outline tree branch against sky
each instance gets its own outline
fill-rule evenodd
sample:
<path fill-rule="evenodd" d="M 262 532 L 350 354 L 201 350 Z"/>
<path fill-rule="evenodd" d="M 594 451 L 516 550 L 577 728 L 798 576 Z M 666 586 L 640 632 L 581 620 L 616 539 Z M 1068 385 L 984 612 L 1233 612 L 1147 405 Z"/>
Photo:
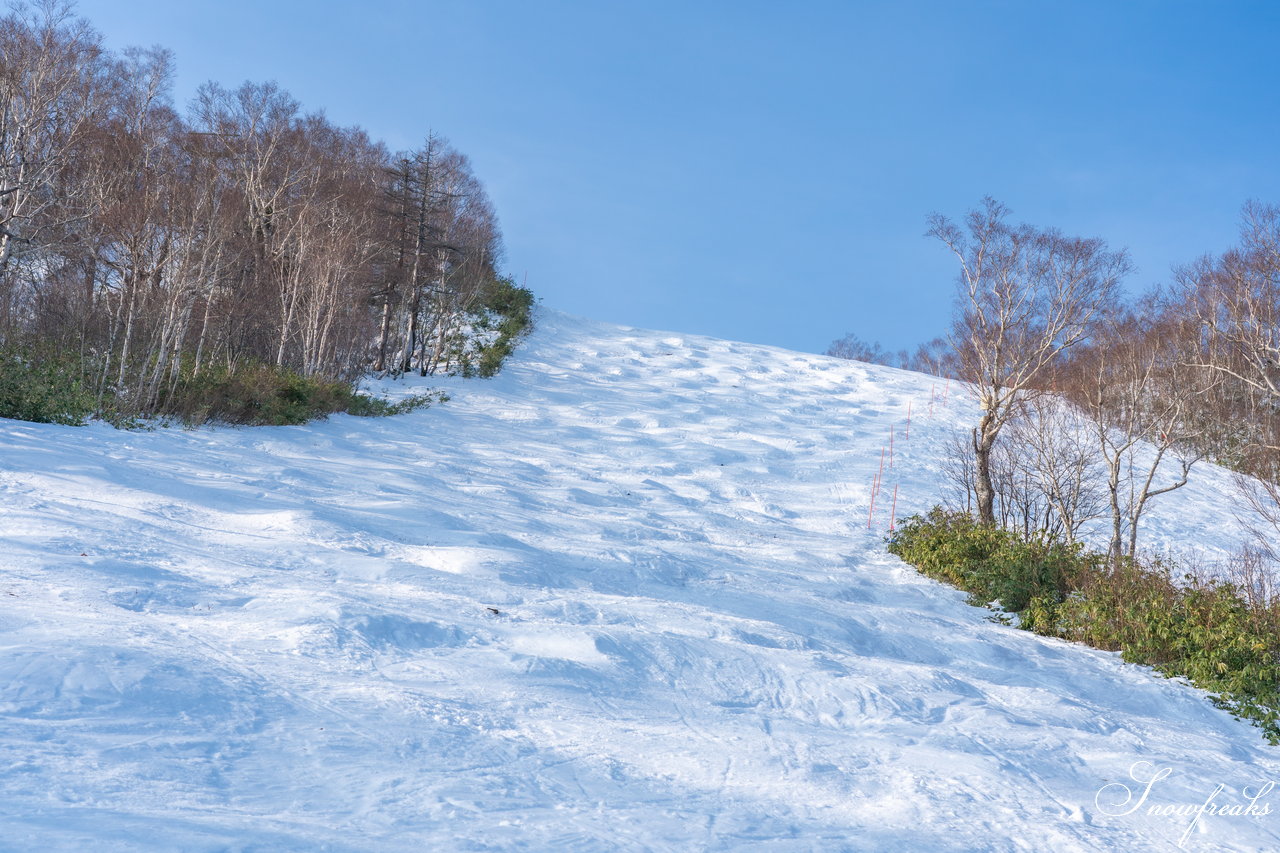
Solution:
<path fill-rule="evenodd" d="M 971 435 L 975 461 L 977 511 L 983 523 L 994 524 L 994 489 L 990 468 L 992 447 L 1024 396 L 1044 390 L 1039 384 L 1059 355 L 1087 338 L 1093 324 L 1116 299 L 1119 282 L 1132 269 L 1126 251 L 1110 251 L 1102 240 L 1065 237 L 1059 231 L 1007 224 L 1008 209 L 988 196 L 979 207 L 969 212 L 962 228 L 940 214 L 929 216 L 929 234 L 949 249 L 960 265 L 957 305 L 950 337 L 961 377 L 971 383 L 982 413 Z"/>
<path fill-rule="evenodd" d="M 799 3 L 532 3 L 516 0 L 475 3 L 380 2 L 353 14 L 317 14 L 314 2 L 240 0 L 81 0 L 78 10 L 102 30 L 109 49 L 162 43 L 178 56 L 174 103 L 185 107 L 203 82 L 273 81 L 341 126 L 359 123 L 395 151 L 418 147 L 434 126 L 468 155 L 501 213 L 510 266 L 554 308 L 606 321 L 756 342 L 816 353 L 850 330 L 894 353 L 931 340 L 949 326 L 950 264 L 944 254 L 918 251 L 919 217 L 932 209 L 958 211 L 990 192 L 1032 223 L 1053 223 L 1068 233 L 1101 235 L 1130 249 L 1143 286 L 1166 278 L 1170 266 L 1234 241 L 1234 216 L 1244 198 L 1280 201 L 1275 139 L 1280 138 L 1280 3 L 1184 3 L 1167 15 L 1154 0 L 1078 0 L 1069 4 L 934 0 Z"/>
<path fill-rule="evenodd" d="M 499 271 L 503 250 L 496 210 L 466 157 L 441 137 L 429 135 L 424 151 L 393 154 L 358 126 L 337 126 L 319 112 L 304 113 L 301 103 L 275 82 L 202 85 L 183 116 L 170 102 L 173 57 L 164 47 L 114 52 L 103 48 L 94 28 L 60 0 L 47 0 L 0 16 L 0 350 L 13 363 L 28 364 L 28 350 L 40 349 L 40 362 L 63 356 L 101 411 L 152 415 L 176 410 L 181 391 L 200 377 L 271 367 L 275 372 L 350 384 L 371 369 L 387 370 L 386 356 L 402 339 L 400 371 L 473 370 L 481 351 L 497 352 L 471 333 L 490 319 L 472 317 L 487 299 L 511 290 Z M 413 163 L 407 187 L 392 164 Z M 408 207 L 387 202 L 407 193 Z"/>

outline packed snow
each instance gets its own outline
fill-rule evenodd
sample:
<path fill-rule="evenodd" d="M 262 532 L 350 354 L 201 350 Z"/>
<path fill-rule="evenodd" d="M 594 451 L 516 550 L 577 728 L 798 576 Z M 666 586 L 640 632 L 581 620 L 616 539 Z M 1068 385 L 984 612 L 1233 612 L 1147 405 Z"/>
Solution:
<path fill-rule="evenodd" d="M 444 386 L 453 399 L 427 410 L 388 419 L 337 418 L 303 427 L 117 430 L 0 422 L 0 850 L 20 850 L 1073 851 L 1280 849 L 1280 751 L 1191 688 L 1105 653 L 1016 630 L 884 553 L 889 518 L 927 509 L 942 496 L 947 441 L 975 417 L 962 388 L 920 374 L 710 338 L 622 328 L 542 310 L 535 332 L 497 379 L 385 382 L 391 395 Z M 1244 534 L 1225 506 L 1229 476 L 1204 467 L 1184 490 L 1156 499 L 1143 539 L 1152 547 L 1228 553 Z"/>

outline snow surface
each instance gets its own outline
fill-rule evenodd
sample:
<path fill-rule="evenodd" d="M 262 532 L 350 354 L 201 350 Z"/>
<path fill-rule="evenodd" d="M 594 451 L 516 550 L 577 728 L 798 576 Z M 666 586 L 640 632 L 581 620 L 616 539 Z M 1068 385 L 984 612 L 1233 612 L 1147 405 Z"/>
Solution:
<path fill-rule="evenodd" d="M 382 421 L 341 416 L 308 427 L 127 431 L 0 422 L 0 848 L 7 850 L 1056 850 L 1280 850 L 1280 797 L 1264 785 L 1280 778 L 1280 752 L 1193 689 L 1102 653 L 994 624 L 959 593 L 921 577 L 883 550 L 895 485 L 898 516 L 928 508 L 942 491 L 941 460 L 948 437 L 974 417 L 958 388 L 919 374 L 745 344 L 605 325 L 544 311 L 532 336 L 498 379 L 446 382 L 450 403 Z M 1222 505 L 1230 478 L 1207 468 L 1185 490 L 1156 500 L 1147 536 L 1151 545 L 1231 550 L 1241 533 Z M 892 428 L 895 449 L 868 529 L 870 488 Z M 1267 814 L 1175 815 L 1208 800 Z"/>

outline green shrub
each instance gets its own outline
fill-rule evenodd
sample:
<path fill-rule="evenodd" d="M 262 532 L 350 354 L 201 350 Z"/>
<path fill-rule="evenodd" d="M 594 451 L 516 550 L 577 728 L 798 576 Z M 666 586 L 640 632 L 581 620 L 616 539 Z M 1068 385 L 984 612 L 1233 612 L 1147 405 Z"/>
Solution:
<path fill-rule="evenodd" d="M 224 367 L 206 368 L 197 376 L 184 376 L 165 404 L 164 412 L 192 425 L 214 422 L 241 425 L 297 425 L 343 412 L 366 417 L 381 417 L 407 413 L 448 399 L 442 392 L 409 396 L 396 403 L 356 392 L 351 383 L 340 380 L 304 376 L 285 368 L 251 363 L 233 371 Z"/>
<path fill-rule="evenodd" d="M 232 371 L 224 366 L 207 367 L 198 374 L 184 376 L 165 405 L 166 413 L 177 416 L 190 425 L 211 422 L 248 425 L 282 425 L 301 424 L 346 409 L 353 393 L 348 382 L 304 376 L 283 368 L 259 364 L 249 364 Z"/>
<path fill-rule="evenodd" d="M 95 412 L 95 398 L 84 386 L 80 358 L 49 350 L 43 351 L 25 347 L 9 346 L 0 349 L 0 417 L 43 423 L 80 425 Z"/>
<path fill-rule="evenodd" d="M 954 585 L 970 593 L 971 602 L 979 605 L 998 600 L 1003 609 L 1012 612 L 1024 611 L 1033 599 L 1060 600 L 1069 587 L 1069 581 L 1082 559 L 1079 547 L 1042 539 L 1023 539 L 1011 531 L 980 524 L 966 513 L 953 513 L 936 508 L 924 517 L 916 516 L 907 520 L 889 541 L 889 550 L 927 575 Z"/>
<path fill-rule="evenodd" d="M 108 389 L 96 396 L 88 387 L 83 377 L 96 371 L 91 359 L 82 359 L 78 353 L 49 346 L 38 347 L 11 345 L 0 347 L 0 417 L 37 422 L 80 425 L 92 416 L 124 429 L 149 428 L 152 416 L 175 418 L 191 426 L 211 422 L 244 425 L 291 425 L 304 423 L 340 412 L 372 417 L 390 416 L 414 411 L 448 399 L 442 392 L 430 392 L 406 397 L 397 402 L 358 393 L 349 381 L 302 375 L 288 369 L 257 363 L 243 364 L 233 370 L 224 365 L 207 365 L 197 374 L 185 364 L 176 382 L 155 401 L 140 403 L 127 393 Z"/>
<path fill-rule="evenodd" d="M 438 403 L 446 402 L 449 398 L 444 392 L 434 391 L 426 394 L 408 396 L 397 402 L 392 403 L 384 398 L 376 397 L 358 393 L 354 394 L 346 410 L 349 414 L 365 417 L 384 417 L 408 413 Z"/>
<path fill-rule="evenodd" d="M 1049 541 L 1023 538 L 1011 531 L 980 525 L 967 515 L 935 509 L 927 515 L 906 519 L 888 542 L 889 550 L 927 575 L 966 590 L 975 605 L 998 600 L 1005 610 L 1018 613 L 1021 628 L 1121 653 L 1125 661 L 1147 665 L 1170 677 L 1182 677 L 1215 694 L 1214 703 L 1259 726 L 1270 743 L 1280 742 L 1280 600 L 1251 600 L 1230 583 L 1186 576 L 1181 584 L 1172 581 L 1172 567 L 1159 561 L 1108 561 L 1103 555 Z"/>
<path fill-rule="evenodd" d="M 510 278 L 500 277 L 489 282 L 481 301 L 472 315 L 472 326 L 484 336 L 485 331 L 494 333 L 490 339 L 480 344 L 474 352 L 464 351 L 459 353 L 460 372 L 465 376 L 478 376 L 488 378 L 496 375 L 507 358 L 513 353 L 516 344 L 532 327 L 533 292 L 517 285 Z"/>

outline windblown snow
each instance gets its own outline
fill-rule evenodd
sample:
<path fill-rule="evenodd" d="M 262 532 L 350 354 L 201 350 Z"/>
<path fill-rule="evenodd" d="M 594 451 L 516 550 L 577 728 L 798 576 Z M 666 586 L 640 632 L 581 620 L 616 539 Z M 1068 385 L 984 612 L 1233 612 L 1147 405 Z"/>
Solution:
<path fill-rule="evenodd" d="M 702 337 L 628 329 L 541 311 L 537 329 L 498 379 L 433 381 L 453 398 L 426 411 L 379 421 L 342 416 L 306 427 L 131 431 L 0 422 L 0 842 L 3 850 L 798 850 L 1280 850 L 1280 752 L 1193 689 L 1102 653 L 1003 626 L 883 551 L 889 518 L 927 509 L 942 496 L 945 444 L 975 416 L 961 389 L 920 374 Z M 1184 490 L 1156 500 L 1143 539 L 1149 546 L 1229 551 L 1242 535 L 1223 503 L 1230 479 L 1207 467 Z M 422 390 L 409 381 L 385 386 L 394 394 Z M 874 512 L 868 505 L 884 457 Z"/>

